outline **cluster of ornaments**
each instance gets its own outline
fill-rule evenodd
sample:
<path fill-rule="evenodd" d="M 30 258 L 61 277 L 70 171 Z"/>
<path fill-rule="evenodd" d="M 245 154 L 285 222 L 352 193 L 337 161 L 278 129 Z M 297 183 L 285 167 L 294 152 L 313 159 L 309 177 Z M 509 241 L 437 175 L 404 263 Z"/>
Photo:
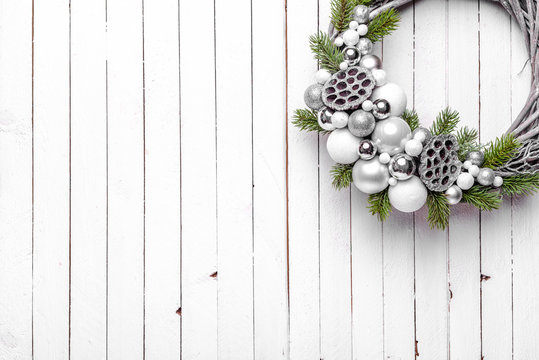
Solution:
<path fill-rule="evenodd" d="M 352 176 L 354 185 L 361 191 L 367 194 L 379 193 L 389 187 L 388 194 L 391 205 L 401 212 L 416 212 L 426 203 L 428 191 L 444 192 L 450 204 L 457 204 L 462 200 L 463 190 L 469 190 L 476 182 L 482 185 L 500 187 L 504 181 L 490 168 L 481 168 L 485 155 L 479 151 L 468 152 L 465 163 L 459 161 L 457 139 L 452 135 L 433 136 L 427 128 L 419 127 L 413 131 L 402 117 L 407 105 L 406 95 L 401 87 L 388 81 L 380 59 L 372 53 L 374 44 L 365 36 L 368 32 L 369 8 L 360 4 L 354 10 L 354 19 L 347 30 L 335 37 L 334 43 L 344 54 L 345 61 L 340 64 L 340 70 L 333 74 L 323 68 L 315 74 L 316 83 L 307 88 L 304 98 L 307 106 L 318 112 L 318 122 L 321 128 L 331 132 L 327 141 L 327 149 L 331 159 L 340 164 L 353 164 Z"/>

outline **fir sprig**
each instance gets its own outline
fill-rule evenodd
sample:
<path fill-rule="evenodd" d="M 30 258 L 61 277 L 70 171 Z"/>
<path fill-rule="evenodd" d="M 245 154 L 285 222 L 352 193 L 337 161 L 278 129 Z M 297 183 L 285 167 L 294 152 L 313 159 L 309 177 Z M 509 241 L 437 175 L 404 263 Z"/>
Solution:
<path fill-rule="evenodd" d="M 368 200 L 369 205 L 368 208 L 371 214 L 377 216 L 380 221 L 385 221 L 389 215 L 392 211 L 392 207 L 389 200 L 388 189 L 386 189 L 381 192 L 374 194 L 369 195 Z"/>
<path fill-rule="evenodd" d="M 460 120 L 460 116 L 458 112 L 454 111 L 447 107 L 439 113 L 432 126 L 431 127 L 431 133 L 435 136 L 445 134 L 449 134 L 453 132 L 456 128 Z"/>
<path fill-rule="evenodd" d="M 302 131 L 315 131 L 324 134 L 328 132 L 319 126 L 316 112 L 310 109 L 297 109 L 294 114 L 292 118 L 292 124 L 298 128 Z"/>
<path fill-rule="evenodd" d="M 436 192 L 429 192 L 427 198 L 428 213 L 427 218 L 430 225 L 431 229 L 437 228 L 443 230 L 448 226 L 449 222 L 450 213 L 450 209 L 448 201 L 444 194 Z"/>
<path fill-rule="evenodd" d="M 526 174 L 510 176 L 504 178 L 503 184 L 501 188 L 503 194 L 509 196 L 514 196 L 531 195 L 536 193 L 539 189 L 539 174 Z"/>
<path fill-rule="evenodd" d="M 331 21 L 336 30 L 340 32 L 347 30 L 350 23 L 353 17 L 353 11 L 355 6 L 356 0 L 332 0 L 331 5 Z"/>
<path fill-rule="evenodd" d="M 470 190 L 463 191 L 463 196 L 462 200 L 467 203 L 479 209 L 479 210 L 490 211 L 497 209 L 500 207 L 502 200 L 500 193 L 490 187 L 483 186 L 479 185 L 476 185 L 469 189 Z"/>
<path fill-rule="evenodd" d="M 475 151 L 480 149 L 481 147 L 477 142 L 478 136 L 478 132 L 476 129 L 472 129 L 465 126 L 458 131 L 456 136 L 459 146 L 458 156 L 461 161 L 464 161 L 467 153 L 471 151 Z"/>
<path fill-rule="evenodd" d="M 337 190 L 341 190 L 345 188 L 349 187 L 352 182 L 352 173 L 353 165 L 336 164 L 330 172 L 333 178 L 332 184 Z"/>
<path fill-rule="evenodd" d="M 381 40 L 392 32 L 397 29 L 400 20 L 400 16 L 397 10 L 392 8 L 382 12 L 372 19 L 369 24 L 368 32 L 366 36 L 368 38 L 373 42 L 376 42 Z"/>
<path fill-rule="evenodd" d="M 415 109 L 410 110 L 406 109 L 402 116 L 402 117 L 407 123 L 411 129 L 413 131 L 419 127 L 420 125 L 419 117 Z"/>
<path fill-rule="evenodd" d="M 507 162 L 513 158 L 516 154 L 521 144 L 515 137 L 512 133 L 508 134 L 505 134 L 498 138 L 487 146 L 485 150 L 485 159 L 483 165 L 483 167 L 493 168 L 494 169 L 504 165 Z"/>
<path fill-rule="evenodd" d="M 320 66 L 333 73 L 339 71 L 339 67 L 340 63 L 344 61 L 344 55 L 334 43 L 333 43 L 328 35 L 320 31 L 319 33 L 310 37 L 310 47 L 314 55 L 315 59 L 319 61 Z"/>

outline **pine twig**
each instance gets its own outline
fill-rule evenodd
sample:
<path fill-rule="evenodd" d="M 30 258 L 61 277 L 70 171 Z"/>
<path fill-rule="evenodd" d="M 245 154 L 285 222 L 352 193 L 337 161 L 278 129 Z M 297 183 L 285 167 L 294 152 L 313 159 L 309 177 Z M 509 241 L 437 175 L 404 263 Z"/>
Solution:
<path fill-rule="evenodd" d="M 442 230 L 446 229 L 449 223 L 450 209 L 448 201 L 444 194 L 436 192 L 429 192 L 427 198 L 428 213 L 427 218 L 430 225 L 431 229 L 437 228 Z"/>
<path fill-rule="evenodd" d="M 419 117 L 415 109 L 410 110 L 406 109 L 402 116 L 402 117 L 407 123 L 412 131 L 413 131 L 419 127 L 420 125 Z"/>
<path fill-rule="evenodd" d="M 483 167 L 487 167 L 495 169 L 502 166 L 507 162 L 513 158 L 516 154 L 518 150 L 521 145 L 519 141 L 517 140 L 513 134 L 505 134 L 498 138 L 492 142 L 488 145 L 485 151 L 485 158 L 484 162 Z"/>
<path fill-rule="evenodd" d="M 465 126 L 458 131 L 456 135 L 457 140 L 459 145 L 459 150 L 458 155 L 460 160 L 464 162 L 467 152 L 473 151 L 480 150 L 481 146 L 477 142 L 478 136 L 478 132 L 476 129 L 472 129 Z"/>
<path fill-rule="evenodd" d="M 332 0 L 331 5 L 331 21 L 336 30 L 340 32 L 347 30 L 350 23 L 353 17 L 353 12 L 355 5 L 355 0 Z"/>
<path fill-rule="evenodd" d="M 394 9 L 389 9 L 382 12 L 372 19 L 369 25 L 369 29 L 366 37 L 370 39 L 373 43 L 381 40 L 388 35 L 398 28 L 398 24 L 400 20 L 400 16 L 398 11 Z"/>
<path fill-rule="evenodd" d="M 448 107 L 441 111 L 435 120 L 431 127 L 431 131 L 434 136 L 445 134 L 449 134 L 453 132 L 456 128 L 460 120 L 460 116 L 458 112 L 452 110 Z"/>
<path fill-rule="evenodd" d="M 319 61 L 320 66 L 333 73 L 338 72 L 339 70 L 339 66 L 344 60 L 344 55 L 334 43 L 333 43 L 328 35 L 320 31 L 319 33 L 310 37 L 310 47 L 314 55 L 315 59 Z"/>
<path fill-rule="evenodd" d="M 499 192 L 489 187 L 479 185 L 475 185 L 470 189 L 463 192 L 463 201 L 481 210 L 486 211 L 491 211 L 499 208 L 502 200 Z"/>
<path fill-rule="evenodd" d="M 341 190 L 350 186 L 352 182 L 352 173 L 353 165 L 336 164 L 330 172 L 333 178 L 332 184 L 337 190 Z"/>
<path fill-rule="evenodd" d="M 317 114 L 314 110 L 308 109 L 296 109 L 292 119 L 292 124 L 298 128 L 302 131 L 314 131 L 323 134 L 327 133 L 327 131 L 321 128 L 318 122 Z"/>
<path fill-rule="evenodd" d="M 503 195 L 512 196 L 532 195 L 539 191 L 539 174 L 529 174 L 510 176 L 504 178 L 504 182 L 501 188 Z"/>
<path fill-rule="evenodd" d="M 385 221 L 389 215 L 392 211 L 392 207 L 389 200 L 388 189 L 386 189 L 381 192 L 374 194 L 369 195 L 368 200 L 369 205 L 368 208 L 371 214 L 377 216 L 380 221 Z"/>

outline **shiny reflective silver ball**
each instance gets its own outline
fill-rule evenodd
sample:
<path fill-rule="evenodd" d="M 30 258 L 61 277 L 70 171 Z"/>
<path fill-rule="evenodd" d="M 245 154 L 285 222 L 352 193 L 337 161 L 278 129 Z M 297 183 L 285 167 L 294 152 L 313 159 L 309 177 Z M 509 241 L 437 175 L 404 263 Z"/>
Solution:
<path fill-rule="evenodd" d="M 466 160 L 471 162 L 473 164 L 471 165 L 476 165 L 480 167 L 483 165 L 484 161 L 484 153 L 481 151 L 469 151 L 466 156 Z"/>
<path fill-rule="evenodd" d="M 413 131 L 412 136 L 415 139 L 421 141 L 422 145 L 423 145 L 427 144 L 432 137 L 432 134 L 429 129 L 428 129 L 424 127 L 418 127 Z"/>
<path fill-rule="evenodd" d="M 307 106 L 313 110 L 320 110 L 325 106 L 322 100 L 322 95 L 323 85 L 319 84 L 313 84 L 307 88 L 304 94 L 304 100 Z"/>
<path fill-rule="evenodd" d="M 377 147 L 375 143 L 371 140 L 365 139 L 367 140 L 362 140 L 359 146 L 358 152 L 360 156 L 360 159 L 364 160 L 368 160 L 372 159 L 376 156 L 377 152 Z"/>
<path fill-rule="evenodd" d="M 374 116 L 376 119 L 381 120 L 387 119 L 390 115 L 390 110 L 391 110 L 389 102 L 383 99 L 379 99 L 374 102 L 374 106 L 372 112 Z"/>
<path fill-rule="evenodd" d="M 446 190 L 445 195 L 449 204 L 451 205 L 455 205 L 459 203 L 462 199 L 463 195 L 462 189 L 459 187 L 455 185 L 453 185 Z"/>
<path fill-rule="evenodd" d="M 319 111 L 318 114 L 318 120 L 319 126 L 323 129 L 327 131 L 332 131 L 336 129 L 335 125 L 333 125 L 332 120 L 332 115 L 334 114 L 334 110 L 325 107 Z"/>
<path fill-rule="evenodd" d="M 416 170 L 416 165 L 412 157 L 406 154 L 398 154 L 393 157 L 390 161 L 388 166 L 390 175 L 399 180 L 406 180 L 412 177 Z"/>
<path fill-rule="evenodd" d="M 490 186 L 494 183 L 495 174 L 493 170 L 489 168 L 483 168 L 481 169 L 480 169 L 479 173 L 476 179 L 479 184 L 486 186 Z"/>
<path fill-rule="evenodd" d="M 361 55 L 360 54 L 359 50 L 357 48 L 353 46 L 348 46 L 350 47 L 345 48 L 343 52 L 345 61 L 347 62 L 349 66 L 353 66 L 357 64 L 360 60 Z"/>
<path fill-rule="evenodd" d="M 360 137 L 365 137 L 371 134 L 374 130 L 376 123 L 374 116 L 370 113 L 363 110 L 355 110 L 350 116 L 348 122 L 348 128 L 351 133 L 355 136 Z"/>
<path fill-rule="evenodd" d="M 362 55 L 367 55 L 371 53 L 373 49 L 373 45 L 372 41 L 367 38 L 363 37 L 364 38 L 360 38 L 360 39 L 357 45 L 356 45 Z"/>
<path fill-rule="evenodd" d="M 355 7 L 353 11 L 353 20 L 357 21 L 360 24 L 367 24 L 369 21 L 370 12 L 369 7 L 368 7 L 364 5 L 360 5 L 356 7 Z"/>
<path fill-rule="evenodd" d="M 380 58 L 375 55 L 370 54 L 362 57 L 358 65 L 369 70 L 380 69 L 382 66 L 382 62 Z"/>

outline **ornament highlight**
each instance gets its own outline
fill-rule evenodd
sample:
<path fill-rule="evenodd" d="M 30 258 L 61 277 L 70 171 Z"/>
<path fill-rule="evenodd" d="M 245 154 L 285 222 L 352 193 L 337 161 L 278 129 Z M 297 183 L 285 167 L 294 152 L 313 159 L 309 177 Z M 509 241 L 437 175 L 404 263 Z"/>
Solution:
<path fill-rule="evenodd" d="M 464 172 L 460 174 L 459 175 L 456 182 L 459 188 L 463 190 L 468 190 L 474 185 L 475 179 L 470 173 Z"/>
<path fill-rule="evenodd" d="M 390 155 L 394 155 L 403 152 L 406 142 L 411 139 L 411 130 L 408 124 L 402 119 L 398 117 L 391 117 L 388 119 L 379 121 L 376 125 L 371 137 L 377 146 L 379 151 L 388 153 Z"/>
<path fill-rule="evenodd" d="M 327 142 L 327 149 L 330 156 L 336 163 L 343 164 L 351 164 L 355 162 L 359 159 L 358 149 L 361 139 L 351 134 L 347 128 L 333 130 L 329 136 Z"/>
<path fill-rule="evenodd" d="M 372 111 L 374 115 L 377 119 L 382 120 L 387 119 L 390 115 L 390 106 L 388 102 L 383 99 L 379 99 L 374 102 Z"/>
<path fill-rule="evenodd" d="M 374 194 L 379 192 L 388 187 L 389 174 L 387 166 L 382 164 L 375 158 L 368 160 L 358 160 L 354 166 L 352 172 L 353 184 L 362 192 L 368 194 Z"/>
<path fill-rule="evenodd" d="M 455 205 L 459 203 L 462 199 L 463 195 L 462 189 L 459 187 L 455 185 L 453 185 L 446 190 L 445 195 L 449 204 L 451 205 Z"/>
<path fill-rule="evenodd" d="M 319 84 L 314 84 L 309 86 L 306 90 L 304 94 L 304 100 L 307 106 L 313 110 L 319 110 L 323 108 L 324 104 L 322 100 L 322 96 L 323 86 Z"/>
<path fill-rule="evenodd" d="M 390 175 L 398 180 L 406 180 L 413 176 L 416 170 L 416 165 L 412 157 L 406 154 L 398 154 L 393 157 L 390 161 L 388 166 Z"/>
<path fill-rule="evenodd" d="M 485 186 L 489 186 L 493 184 L 495 176 L 494 172 L 492 169 L 488 168 L 481 168 L 479 172 L 476 179 L 478 183 Z"/>
<path fill-rule="evenodd" d="M 331 121 L 333 125 L 337 128 L 343 128 L 347 126 L 348 124 L 349 115 L 346 112 L 342 111 L 335 111 L 331 117 Z"/>
<path fill-rule="evenodd" d="M 396 185 L 389 188 L 388 194 L 391 205 L 398 210 L 402 212 L 409 213 L 419 210 L 426 202 L 428 193 L 425 186 L 417 176 L 413 176 L 409 179 L 404 181 L 398 181 Z"/>
<path fill-rule="evenodd" d="M 361 58 L 359 65 L 362 67 L 372 71 L 372 70 L 379 69 L 382 67 L 382 62 L 380 58 L 375 55 L 370 54 L 362 57 Z"/>
<path fill-rule="evenodd" d="M 360 60 L 361 55 L 360 55 L 359 51 L 356 47 L 350 46 L 351 47 L 346 47 L 343 51 L 345 61 L 349 64 L 347 65 L 353 66 L 357 64 Z"/>
<path fill-rule="evenodd" d="M 332 117 L 334 113 L 335 112 L 331 109 L 327 108 L 324 108 L 318 112 L 318 123 L 321 128 L 327 131 L 332 131 L 336 129 L 332 121 Z"/>
<path fill-rule="evenodd" d="M 370 140 L 366 139 L 367 140 L 362 140 L 359 146 L 358 152 L 360 156 L 360 159 L 365 160 L 369 160 L 375 157 L 377 153 L 377 148 L 375 144 Z"/>
<path fill-rule="evenodd" d="M 390 105 L 390 116 L 399 116 L 403 114 L 406 108 L 407 102 L 407 98 L 405 93 L 403 89 L 399 86 L 393 83 L 388 83 L 384 85 L 376 88 L 373 92 L 371 100 L 385 99 Z"/>
<path fill-rule="evenodd" d="M 354 135 L 358 137 L 365 137 L 371 134 L 375 128 L 376 122 L 374 116 L 370 113 L 363 110 L 357 110 L 351 114 L 348 121 L 348 128 L 350 132 Z"/>

